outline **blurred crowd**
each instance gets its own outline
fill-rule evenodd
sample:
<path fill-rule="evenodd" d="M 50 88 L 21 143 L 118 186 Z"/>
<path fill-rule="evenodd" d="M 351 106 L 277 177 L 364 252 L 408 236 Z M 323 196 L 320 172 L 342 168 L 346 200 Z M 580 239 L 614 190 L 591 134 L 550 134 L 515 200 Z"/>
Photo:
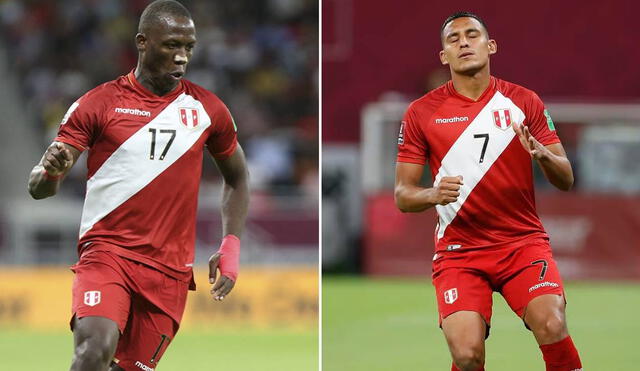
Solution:
<path fill-rule="evenodd" d="M 240 141 L 247 155 L 254 190 L 267 195 L 305 195 L 317 201 L 318 190 L 318 0 L 236 0 L 230 1 L 182 0 L 183 4 L 190 10 L 195 21 L 198 41 L 186 78 L 203 86 L 218 95 L 229 107 L 238 125 Z M 60 121 L 67 109 L 75 100 L 93 87 L 127 73 L 135 67 L 137 58 L 134 42 L 139 16 L 150 0 L 21 0 L 0 0 L 0 42 L 4 42 L 11 70 L 17 74 L 24 98 L 42 134 L 43 149 L 55 135 Z M 219 183 L 217 171 L 204 171 L 204 180 L 211 184 Z M 78 184 L 84 183 L 81 175 L 77 175 Z"/>

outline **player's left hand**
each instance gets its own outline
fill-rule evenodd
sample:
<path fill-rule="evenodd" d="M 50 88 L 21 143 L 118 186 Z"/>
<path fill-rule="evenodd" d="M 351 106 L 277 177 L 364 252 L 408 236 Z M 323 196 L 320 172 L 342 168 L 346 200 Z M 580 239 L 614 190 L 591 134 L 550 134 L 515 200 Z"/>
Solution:
<path fill-rule="evenodd" d="M 235 281 L 227 276 L 221 273 L 218 279 L 218 276 L 217 278 L 220 262 L 223 257 L 222 253 L 217 252 L 210 257 L 209 262 L 209 283 L 214 285 L 210 291 L 214 300 L 218 301 L 222 301 L 231 291 L 235 285 Z"/>
<path fill-rule="evenodd" d="M 527 126 L 518 123 L 514 123 L 513 126 L 514 130 L 518 137 L 524 149 L 530 154 L 532 158 L 538 160 L 546 156 L 548 150 L 538 141 L 531 134 Z"/>

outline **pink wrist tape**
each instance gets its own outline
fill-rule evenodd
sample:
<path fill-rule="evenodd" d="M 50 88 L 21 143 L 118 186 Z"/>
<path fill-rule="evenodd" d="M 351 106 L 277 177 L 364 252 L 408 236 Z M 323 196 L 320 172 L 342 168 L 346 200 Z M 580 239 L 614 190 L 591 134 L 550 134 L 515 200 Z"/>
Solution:
<path fill-rule="evenodd" d="M 236 281 L 238 275 L 239 267 L 240 241 L 237 236 L 229 234 L 224 237 L 218 251 L 221 255 L 219 265 L 219 269 L 222 275 L 224 275 Z"/>

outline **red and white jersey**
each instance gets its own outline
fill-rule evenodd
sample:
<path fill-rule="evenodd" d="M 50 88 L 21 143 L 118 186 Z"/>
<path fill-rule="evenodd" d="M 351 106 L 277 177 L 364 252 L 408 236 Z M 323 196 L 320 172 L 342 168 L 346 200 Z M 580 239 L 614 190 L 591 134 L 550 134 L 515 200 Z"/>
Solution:
<path fill-rule="evenodd" d="M 194 255 L 197 200 L 205 145 L 216 158 L 226 158 L 234 152 L 237 146 L 236 129 L 230 113 L 222 101 L 212 93 L 184 79 L 173 91 L 164 96 L 157 96 L 142 86 L 132 72 L 113 81 L 103 84 L 88 92 L 72 105 L 63 119 L 56 140 L 73 146 L 81 151 L 88 149 L 88 179 L 80 229 L 79 254 L 96 250 L 110 250 L 121 256 L 147 264 L 177 278 L 190 279 Z"/>
<path fill-rule="evenodd" d="M 411 103 L 404 117 L 400 131 L 398 161 L 423 165 L 428 161 L 435 185 L 445 176 L 463 176 L 463 184 L 457 201 L 443 206 L 437 204 L 438 223 L 435 233 L 436 251 L 493 247 L 530 238 L 548 238 L 536 212 L 531 157 L 523 148 L 513 128 L 514 123 L 524 124 L 541 144 L 546 145 L 560 142 L 552 122 L 539 97 L 533 92 L 520 86 L 491 77 L 489 86 L 476 102 L 457 93 L 451 81 Z"/>

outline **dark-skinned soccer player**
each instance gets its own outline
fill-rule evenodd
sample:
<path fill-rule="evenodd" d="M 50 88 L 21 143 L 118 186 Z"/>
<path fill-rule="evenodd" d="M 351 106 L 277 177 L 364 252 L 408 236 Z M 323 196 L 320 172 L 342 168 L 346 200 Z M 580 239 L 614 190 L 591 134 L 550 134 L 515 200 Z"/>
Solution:
<path fill-rule="evenodd" d="M 183 78 L 196 44 L 195 26 L 189 11 L 177 1 L 160 0 L 152 3 L 142 13 L 135 41 L 138 51 L 138 64 L 130 73 L 90 90 L 72 105 L 62 120 L 58 134 L 30 175 L 29 190 L 34 199 L 42 199 L 56 194 L 64 178 L 83 151 L 87 151 L 87 188 L 81 222 L 78 246 L 79 260 L 72 268 L 74 272 L 71 327 L 74 335 L 75 350 L 71 370 L 153 370 L 178 331 L 189 289 L 195 289 L 192 268 L 194 260 L 196 210 L 204 151 L 211 155 L 223 177 L 222 227 L 223 237 L 220 248 L 209 260 L 209 278 L 213 300 L 222 300 L 233 290 L 238 274 L 240 238 L 245 222 L 249 202 L 248 173 L 244 154 L 237 141 L 236 127 L 230 112 L 216 95 Z"/>

